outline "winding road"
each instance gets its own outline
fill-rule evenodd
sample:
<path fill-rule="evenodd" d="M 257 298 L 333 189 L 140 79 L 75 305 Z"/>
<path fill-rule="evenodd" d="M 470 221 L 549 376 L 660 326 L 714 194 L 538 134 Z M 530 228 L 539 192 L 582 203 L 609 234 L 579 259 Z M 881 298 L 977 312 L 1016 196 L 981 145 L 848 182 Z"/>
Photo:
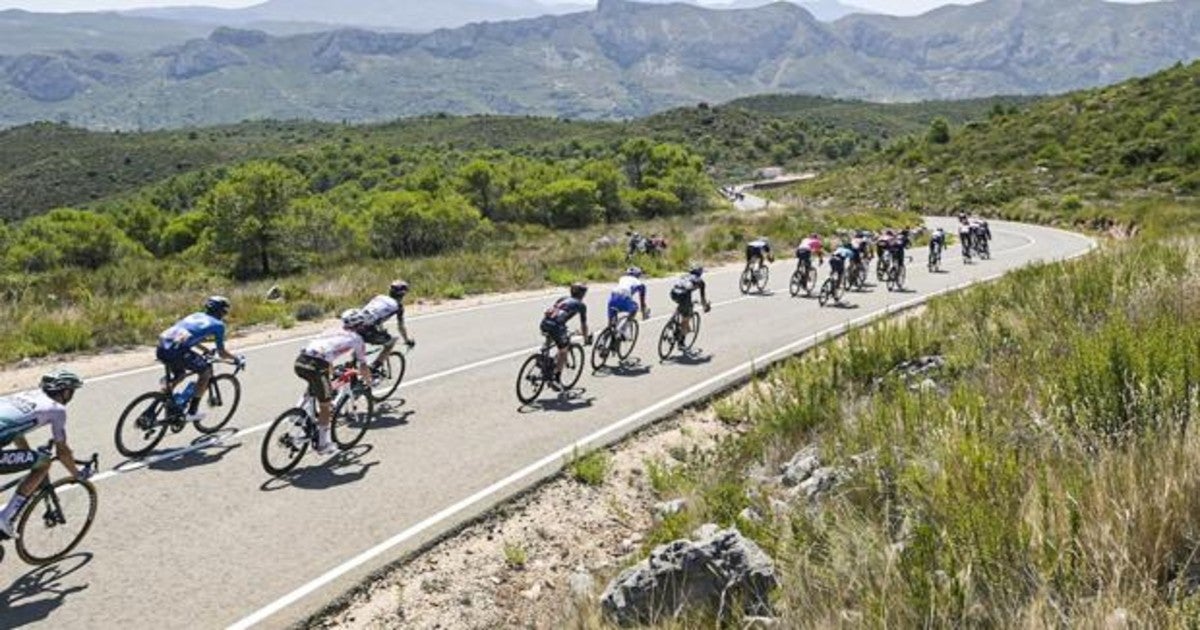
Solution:
<path fill-rule="evenodd" d="M 659 363 L 653 347 L 671 309 L 664 279 L 649 282 L 653 313 L 634 352 L 642 364 L 616 373 L 585 374 L 574 396 L 557 401 L 545 393 L 540 406 L 520 409 L 513 390 L 518 365 L 539 341 L 537 326 L 546 298 L 524 299 L 414 318 L 409 326 L 421 343 L 411 356 L 402 404 L 386 410 L 359 447 L 324 461 L 308 454 L 293 477 L 272 481 L 259 465 L 259 447 L 267 424 L 299 396 L 302 386 L 290 367 L 303 339 L 278 342 L 246 351 L 251 369 L 242 375 L 243 403 L 232 423 L 239 430 L 219 440 L 190 446 L 195 431 L 167 435 L 156 455 L 143 462 L 123 462 L 113 447 L 113 428 L 124 405 L 158 380 L 158 367 L 92 379 L 72 404 L 71 437 L 78 454 L 98 450 L 106 469 L 97 479 L 101 507 L 93 529 L 72 557 L 41 570 L 22 565 L 9 545 L 0 570 L 0 627 L 164 628 L 279 627 L 298 622 L 373 573 L 559 469 L 575 447 L 605 444 L 746 377 L 752 371 L 853 326 L 913 305 L 935 294 L 994 277 L 1023 265 L 1081 255 L 1095 245 L 1089 238 L 1048 228 L 994 221 L 993 260 L 965 266 L 955 248 L 946 257 L 944 274 L 924 270 L 924 251 L 915 251 L 906 293 L 891 293 L 880 287 L 846 295 L 847 307 L 820 308 L 814 299 L 792 299 L 785 288 L 795 262 L 781 261 L 772 266 L 771 294 L 742 296 L 737 290 L 738 267 L 709 273 L 713 311 L 704 317 L 697 358 Z M 609 286 L 594 285 L 588 298 L 594 328 L 601 325 Z"/>

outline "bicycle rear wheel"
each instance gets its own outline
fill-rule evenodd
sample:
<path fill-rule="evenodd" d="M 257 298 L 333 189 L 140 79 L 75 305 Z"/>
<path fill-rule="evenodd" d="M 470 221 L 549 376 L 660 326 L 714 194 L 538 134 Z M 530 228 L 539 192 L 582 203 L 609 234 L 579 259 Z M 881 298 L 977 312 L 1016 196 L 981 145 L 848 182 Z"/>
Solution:
<path fill-rule="evenodd" d="M 269 428 L 262 442 L 260 459 L 265 471 L 274 476 L 280 476 L 289 472 L 296 466 L 307 450 L 313 437 L 312 432 L 315 428 L 305 411 L 299 408 L 294 408 L 286 411 L 277 418 Z"/>
<path fill-rule="evenodd" d="M 818 302 L 821 307 L 824 307 L 833 296 L 835 282 L 834 277 L 832 277 L 826 279 L 822 286 L 818 296 Z"/>
<path fill-rule="evenodd" d="M 798 269 L 792 273 L 789 285 L 789 292 L 792 297 L 798 297 L 799 293 L 804 287 L 804 273 Z"/>
<path fill-rule="evenodd" d="M 754 282 L 753 272 L 748 265 L 743 272 L 739 280 L 739 289 L 742 294 L 748 294 Z"/>
<path fill-rule="evenodd" d="M 226 426 L 236 412 L 240 402 L 241 390 L 239 380 L 231 374 L 222 374 L 214 377 L 209 381 L 208 395 L 204 397 L 202 401 L 205 411 L 205 420 L 196 422 L 196 427 L 199 432 L 206 434 L 216 433 Z"/>
<path fill-rule="evenodd" d="M 168 396 L 160 392 L 147 392 L 134 399 L 122 413 L 115 427 L 114 436 L 117 449 L 123 456 L 133 459 L 143 457 L 154 449 L 163 438 L 167 429 L 168 405 Z"/>
<path fill-rule="evenodd" d="M 523 364 L 519 371 L 516 386 L 517 397 L 522 404 L 530 404 L 539 396 L 546 384 L 543 371 L 540 365 L 541 354 L 533 354 Z"/>
<path fill-rule="evenodd" d="M 375 387 L 370 390 L 369 395 L 374 402 L 382 402 L 391 398 L 398 389 L 406 372 L 406 358 L 400 351 L 391 351 L 381 363 L 378 371 L 372 376 L 378 376 L 379 381 Z"/>
<path fill-rule="evenodd" d="M 640 325 L 635 317 L 631 315 L 626 320 L 624 324 L 626 339 L 619 339 L 619 348 L 618 355 L 621 360 L 626 360 L 631 354 L 635 346 L 640 335 Z"/>
<path fill-rule="evenodd" d="M 691 316 L 691 321 L 690 332 L 681 345 L 681 350 L 688 351 L 692 350 L 698 338 L 700 328 L 701 318 L 699 312 L 693 312 Z"/>
<path fill-rule="evenodd" d="M 613 340 L 614 336 L 611 328 L 606 328 L 598 337 L 593 345 L 591 356 L 591 364 L 594 371 L 598 371 L 604 368 L 608 358 L 614 354 L 618 354 L 620 350 L 614 350 L 613 345 Z"/>
<path fill-rule="evenodd" d="M 675 348 L 676 344 L 676 330 L 678 325 L 677 316 L 671 319 L 664 327 L 659 339 L 658 348 L 658 354 L 661 360 L 666 360 L 671 354 Z"/>
<path fill-rule="evenodd" d="M 332 413 L 331 435 L 334 442 L 344 450 L 354 447 L 361 441 L 373 420 L 374 412 L 374 400 L 366 393 L 352 393 L 341 397 Z"/>
<path fill-rule="evenodd" d="M 573 388 L 579 381 L 583 372 L 585 363 L 585 353 L 583 347 L 577 343 L 573 343 L 568 346 L 567 360 L 564 365 L 560 380 L 562 387 L 566 390 Z"/>
<path fill-rule="evenodd" d="M 97 493 L 91 482 L 65 477 L 42 489 L 26 504 L 17 524 L 16 550 L 21 559 L 30 565 L 45 565 L 56 561 L 66 556 L 79 544 L 90 529 L 97 510 Z"/>
<path fill-rule="evenodd" d="M 760 294 L 765 292 L 769 282 L 770 274 L 770 268 L 764 264 L 759 269 L 753 276 L 756 289 Z"/>

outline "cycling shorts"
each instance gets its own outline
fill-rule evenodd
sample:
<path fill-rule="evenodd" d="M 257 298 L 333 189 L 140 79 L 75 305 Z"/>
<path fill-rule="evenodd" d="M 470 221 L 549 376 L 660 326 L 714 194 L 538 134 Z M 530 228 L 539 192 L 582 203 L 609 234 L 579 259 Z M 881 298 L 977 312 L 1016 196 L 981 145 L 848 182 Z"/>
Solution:
<path fill-rule="evenodd" d="M 380 346 L 387 345 L 393 343 L 395 339 L 385 328 L 382 324 L 377 324 L 359 333 L 366 344 Z"/>
<path fill-rule="evenodd" d="M 638 312 L 638 304 L 631 295 L 623 295 L 616 293 L 610 294 L 608 305 L 608 316 L 610 320 L 616 318 L 618 314 L 622 313 L 635 314 Z"/>
<path fill-rule="evenodd" d="M 296 360 L 294 366 L 294 373 L 308 384 L 307 393 L 320 402 L 330 402 L 333 397 L 333 389 L 330 377 L 330 363 L 320 358 L 302 354 Z"/>
<path fill-rule="evenodd" d="M 670 294 L 671 298 L 677 305 L 677 311 L 682 315 L 689 318 L 694 312 L 694 306 L 690 291 L 682 290 L 672 290 Z"/>
<path fill-rule="evenodd" d="M 832 271 L 839 274 L 843 273 L 845 268 L 845 261 L 842 257 L 838 256 L 830 257 L 830 266 Z"/>
<path fill-rule="evenodd" d="M 552 319 L 544 319 L 540 326 L 540 331 L 546 336 L 551 339 L 557 348 L 562 349 L 567 347 L 570 343 L 570 334 L 566 324 L 558 322 Z"/>
<path fill-rule="evenodd" d="M 798 249 L 796 252 L 796 256 L 799 262 L 800 263 L 806 266 L 810 263 L 812 258 L 812 254 L 811 250 L 807 249 Z"/>
<path fill-rule="evenodd" d="M 8 450 L 0 450 L 0 475 L 19 473 L 31 470 L 48 461 L 49 457 L 46 453 L 30 449 L 10 449 Z"/>
<path fill-rule="evenodd" d="M 201 373 L 209 369 L 210 365 L 203 355 L 191 349 L 183 348 L 169 349 L 159 346 L 156 351 L 156 358 L 166 366 L 172 380 L 182 378 L 190 374 Z"/>

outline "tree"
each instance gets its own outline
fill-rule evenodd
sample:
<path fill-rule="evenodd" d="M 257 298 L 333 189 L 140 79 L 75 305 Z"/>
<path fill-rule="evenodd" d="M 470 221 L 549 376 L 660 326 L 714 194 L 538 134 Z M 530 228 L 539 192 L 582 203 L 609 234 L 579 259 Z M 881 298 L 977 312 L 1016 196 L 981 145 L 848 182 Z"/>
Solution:
<path fill-rule="evenodd" d="M 610 160 L 588 162 L 582 171 L 583 177 L 594 183 L 596 187 L 597 200 L 604 213 L 604 220 L 610 223 L 620 221 L 626 217 L 626 207 L 620 193 L 622 181 L 620 169 L 617 164 Z"/>
<path fill-rule="evenodd" d="M 544 223 L 550 227 L 563 228 L 574 228 L 588 226 L 602 217 L 602 212 L 597 200 L 597 188 L 594 182 L 576 178 L 568 178 L 552 182 L 541 191 L 541 205 L 546 217 Z"/>
<path fill-rule="evenodd" d="M 68 266 L 96 269 L 130 255 L 146 255 L 146 251 L 122 232 L 111 217 L 91 212 L 61 207 L 44 215 L 25 220 L 13 233 L 5 257 L 8 266 L 27 272 L 40 272 Z"/>
<path fill-rule="evenodd" d="M 379 257 L 434 255 L 463 244 L 466 239 L 478 230 L 487 229 L 490 225 L 462 195 L 453 194 L 437 197 L 423 191 L 375 192 L 370 203 L 368 212 L 372 250 Z"/>
<path fill-rule="evenodd" d="M 276 263 L 281 263 L 287 256 L 281 245 L 280 225 L 291 203 L 304 190 L 304 180 L 298 172 L 273 162 L 252 162 L 234 169 L 203 198 L 201 205 L 212 217 L 213 240 L 212 247 L 216 253 L 231 256 L 234 276 L 242 279 L 269 276 L 282 270 Z"/>
<path fill-rule="evenodd" d="M 482 211 L 484 217 L 491 219 L 496 218 L 497 205 L 504 192 L 500 184 L 496 171 L 490 163 L 480 159 L 469 162 L 458 171 L 460 182 L 458 189 L 464 195 L 477 207 Z"/>
<path fill-rule="evenodd" d="M 649 166 L 654 143 L 646 138 L 634 138 L 622 143 L 620 151 L 624 170 L 630 184 L 633 188 L 639 189 L 643 188 L 643 180 L 646 170 Z"/>
<path fill-rule="evenodd" d="M 927 141 L 932 144 L 946 144 L 950 142 L 951 138 L 950 127 L 948 121 L 942 117 L 936 117 L 931 124 L 927 136 Z"/>

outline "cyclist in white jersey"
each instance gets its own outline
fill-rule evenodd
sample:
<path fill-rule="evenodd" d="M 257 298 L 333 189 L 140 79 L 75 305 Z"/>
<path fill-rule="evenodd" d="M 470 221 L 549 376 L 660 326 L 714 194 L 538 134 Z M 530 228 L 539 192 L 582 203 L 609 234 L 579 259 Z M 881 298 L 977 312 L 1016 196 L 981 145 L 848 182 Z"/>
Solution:
<path fill-rule="evenodd" d="M 636 266 L 628 269 L 611 292 L 607 307 L 608 318 L 610 326 L 614 325 L 619 314 L 626 313 L 633 315 L 639 311 L 639 305 L 643 321 L 650 316 L 650 311 L 646 303 L 646 285 L 642 280 L 643 270 Z M 627 330 L 620 330 L 621 338 L 628 338 Z M 634 296 L 638 297 L 636 302 Z"/>
<path fill-rule="evenodd" d="M 360 333 L 367 325 L 368 319 L 360 309 L 352 309 L 341 313 L 342 327 L 328 330 L 304 348 L 295 362 L 294 372 L 308 384 L 308 393 L 318 401 L 318 423 L 319 435 L 317 452 L 322 455 L 331 455 L 336 448 L 331 438 L 331 402 L 333 397 L 332 372 L 334 364 L 344 355 L 351 354 L 361 374 L 370 375 L 370 368 L 367 362 L 365 343 Z"/>
<path fill-rule="evenodd" d="M 56 458 L 77 478 L 82 479 L 85 469 L 79 467 L 67 442 L 66 426 L 67 418 L 66 406 L 83 383 L 79 376 L 67 370 L 56 370 L 41 377 L 39 390 L 0 399 L 0 475 L 26 471 L 31 471 L 19 485 L 15 493 L 0 512 L 0 531 L 12 539 L 14 535 L 12 521 L 49 472 L 50 462 L 45 453 L 32 449 L 25 437 L 27 433 L 43 426 L 49 426 L 55 443 Z M 4 450 L 11 443 L 17 449 Z"/>
<path fill-rule="evenodd" d="M 383 346 L 372 365 L 373 370 L 378 369 L 394 348 L 397 341 L 385 328 L 386 321 L 395 315 L 399 332 L 407 347 L 411 348 L 415 346 L 415 340 L 410 337 L 405 324 L 403 300 L 409 290 L 409 285 L 402 280 L 397 280 L 390 285 L 388 295 L 376 295 L 362 310 L 369 323 L 362 333 L 363 340 L 368 344 Z"/>

